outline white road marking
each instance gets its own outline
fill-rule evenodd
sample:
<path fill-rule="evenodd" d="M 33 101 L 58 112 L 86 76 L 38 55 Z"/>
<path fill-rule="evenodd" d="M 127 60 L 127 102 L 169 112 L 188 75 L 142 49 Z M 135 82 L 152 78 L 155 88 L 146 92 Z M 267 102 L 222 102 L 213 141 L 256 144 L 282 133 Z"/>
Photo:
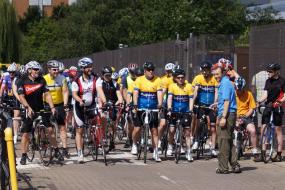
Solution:
<path fill-rule="evenodd" d="M 174 184 L 175 184 L 177 183 L 173 180 L 172 180 L 166 176 L 162 175 L 160 175 L 160 179 L 161 178 Z"/>

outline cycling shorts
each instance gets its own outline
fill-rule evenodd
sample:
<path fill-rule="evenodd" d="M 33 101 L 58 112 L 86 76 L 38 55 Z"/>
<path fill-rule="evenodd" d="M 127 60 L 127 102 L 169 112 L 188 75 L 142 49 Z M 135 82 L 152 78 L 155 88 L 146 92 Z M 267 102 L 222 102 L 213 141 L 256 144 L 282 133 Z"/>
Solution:
<path fill-rule="evenodd" d="M 37 115 L 36 115 L 34 116 L 32 117 L 34 118 L 30 118 L 28 117 L 23 119 L 23 124 L 21 128 L 21 132 L 24 133 L 28 133 L 32 132 L 33 126 L 33 122 L 35 118 L 36 120 Z M 51 115 L 51 113 L 41 113 L 43 124 L 46 127 L 53 127 L 53 126 L 50 121 Z"/>
<path fill-rule="evenodd" d="M 187 113 L 186 113 L 182 115 L 181 119 L 181 123 L 183 128 L 191 128 L 191 123 L 192 117 Z M 171 116 L 170 121 L 170 125 L 172 126 L 176 126 L 179 115 L 178 113 L 172 113 Z"/>
<path fill-rule="evenodd" d="M 133 114 L 133 122 L 135 127 L 141 127 L 144 123 L 145 114 L 144 113 L 146 112 L 142 111 L 138 111 L 137 114 Z M 150 117 L 150 125 L 149 123 L 150 128 L 158 128 L 158 112 L 151 112 Z"/>
<path fill-rule="evenodd" d="M 212 124 L 216 123 L 217 116 L 214 110 L 205 108 L 200 108 L 200 107 L 196 109 L 197 113 L 197 119 L 201 119 L 202 115 L 206 114 L 204 115 L 209 116 L 210 120 L 210 123 L 214 123 Z"/>
<path fill-rule="evenodd" d="M 270 123 L 271 115 L 271 109 L 273 113 L 273 124 L 276 126 L 281 126 L 282 124 L 284 112 L 282 107 L 278 108 L 272 108 L 266 107 L 263 112 L 262 117 L 262 124 L 266 124 Z"/>
<path fill-rule="evenodd" d="M 95 108 L 96 106 L 96 104 L 95 103 L 91 105 L 86 107 L 87 111 L 89 109 L 92 109 L 92 110 L 88 112 L 85 113 L 87 114 L 84 114 L 84 107 L 81 107 L 78 102 L 75 102 L 74 106 L 73 104 L 73 112 L 76 125 L 77 128 L 81 128 L 84 127 L 84 123 L 85 119 L 91 119 L 95 118 L 97 114 L 95 109 L 93 109 L 91 108 Z M 88 118 L 85 118 L 86 117 Z"/>

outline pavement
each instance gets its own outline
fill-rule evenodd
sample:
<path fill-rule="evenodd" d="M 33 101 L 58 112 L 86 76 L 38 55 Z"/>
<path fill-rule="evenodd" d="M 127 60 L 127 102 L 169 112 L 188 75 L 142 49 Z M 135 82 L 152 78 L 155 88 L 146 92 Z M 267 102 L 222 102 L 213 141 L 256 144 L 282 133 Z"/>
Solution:
<path fill-rule="evenodd" d="M 20 158 L 17 158 L 18 170 L 19 189 L 40 189 L 62 190 L 60 189 L 77 190 L 82 189 L 86 190 L 90 189 L 103 190 L 154 190 L 158 189 L 169 190 L 242 190 L 264 190 L 285 190 L 285 162 L 263 164 L 265 163 L 256 163 L 249 159 L 241 160 L 242 174 L 228 174 L 224 175 L 214 173 L 217 166 L 217 159 L 207 159 L 196 160 L 190 164 L 183 156 L 181 160 L 177 165 L 171 157 L 170 160 L 163 160 L 160 164 L 153 161 L 150 154 L 146 164 L 141 160 L 137 160 L 136 156 L 131 155 L 127 149 L 123 149 L 123 144 L 116 145 L 116 150 L 107 155 L 108 163 L 107 167 L 103 162 L 102 156 L 99 156 L 98 161 L 93 161 L 91 157 L 87 157 L 85 164 L 77 164 L 74 141 L 69 139 L 69 145 L 71 154 L 70 158 L 65 160 L 63 164 L 54 163 L 47 167 L 42 166 L 38 159 L 34 159 L 33 163 L 28 163 L 24 166 L 19 164 Z M 19 156 L 19 142 L 16 148 Z M 40 157 L 36 153 L 36 158 Z"/>

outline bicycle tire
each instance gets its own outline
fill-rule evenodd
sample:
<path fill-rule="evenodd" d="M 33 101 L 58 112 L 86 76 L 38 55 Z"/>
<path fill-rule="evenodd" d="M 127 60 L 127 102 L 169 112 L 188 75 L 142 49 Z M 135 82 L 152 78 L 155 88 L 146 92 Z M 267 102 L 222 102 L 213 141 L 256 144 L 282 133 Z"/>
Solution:
<path fill-rule="evenodd" d="M 263 159 L 264 163 L 268 163 L 271 160 L 273 152 L 274 147 L 275 131 L 273 135 L 272 134 L 273 131 L 269 125 L 266 125 L 266 126 L 262 132 L 261 137 L 261 148 L 264 152 L 263 155 Z M 263 148 L 264 144 L 265 146 L 265 151 Z M 273 138 L 273 139 L 270 138 L 274 137 Z"/>
<path fill-rule="evenodd" d="M 137 148 L 138 152 L 137 155 L 137 159 L 140 160 L 142 149 L 143 148 L 142 139 L 143 132 L 142 130 L 140 137 L 138 139 Z"/>
<path fill-rule="evenodd" d="M 82 149 L 84 157 L 87 157 L 89 154 L 90 156 L 92 144 L 90 134 L 90 127 L 86 126 L 88 127 L 85 127 L 83 137 L 83 147 Z"/>
<path fill-rule="evenodd" d="M 38 134 L 39 140 L 38 138 L 39 144 L 39 151 L 40 159 L 43 165 L 47 167 L 51 163 L 53 156 L 52 157 L 53 149 L 49 142 L 49 138 L 48 138 L 44 128 L 40 127 L 40 129 Z"/>
<path fill-rule="evenodd" d="M 96 131 L 97 130 L 96 128 L 92 128 L 91 135 L 92 140 L 91 155 L 94 161 L 97 161 L 98 157 L 98 148 L 100 146 L 96 143 L 100 141 L 97 141 Z"/>
<path fill-rule="evenodd" d="M 168 142 L 168 137 L 169 127 L 167 124 L 166 129 L 167 130 L 165 130 L 161 140 L 161 143 L 162 153 L 164 153 L 164 157 L 167 158 L 167 154 Z"/>
<path fill-rule="evenodd" d="M 175 144 L 175 153 L 174 151 L 175 158 L 175 162 L 177 165 L 179 161 L 181 156 L 182 140 L 182 126 L 180 123 L 176 128 L 176 134 L 175 132 L 176 136 L 175 141 L 176 141 Z"/>
<path fill-rule="evenodd" d="M 200 125 L 198 131 L 198 146 L 196 151 L 196 155 L 197 161 L 204 153 L 204 145 L 206 141 L 207 127 L 206 123 L 202 122 L 200 122 Z"/>
<path fill-rule="evenodd" d="M 35 154 L 35 150 L 38 145 L 37 146 L 35 137 L 32 136 L 34 135 L 30 135 L 29 141 L 30 140 L 28 147 L 27 156 L 27 160 L 30 162 L 32 162 L 34 158 Z"/>
<path fill-rule="evenodd" d="M 146 163 L 147 157 L 148 140 L 149 132 L 149 126 L 147 125 L 145 126 L 144 135 L 144 163 Z"/>
<path fill-rule="evenodd" d="M 109 146 L 106 141 L 106 139 L 103 141 L 105 141 L 102 147 L 102 153 L 105 165 L 106 167 L 107 165 L 107 155 L 106 157 L 107 153 L 107 149 L 109 149 L 109 147 L 107 146 Z"/>

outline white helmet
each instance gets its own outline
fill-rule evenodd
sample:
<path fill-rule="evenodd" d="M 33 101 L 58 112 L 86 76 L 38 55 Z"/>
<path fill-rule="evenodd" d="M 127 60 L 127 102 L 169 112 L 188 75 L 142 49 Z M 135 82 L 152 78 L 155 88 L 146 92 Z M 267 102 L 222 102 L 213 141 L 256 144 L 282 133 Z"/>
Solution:
<path fill-rule="evenodd" d="M 65 66 L 64 66 L 63 62 L 59 62 L 59 71 L 62 72 L 65 70 Z"/>
<path fill-rule="evenodd" d="M 117 80 L 119 78 L 119 74 L 117 72 L 113 72 L 111 76 L 111 77 L 113 80 Z"/>
<path fill-rule="evenodd" d="M 73 66 L 72 66 L 68 69 L 71 70 L 77 71 L 77 67 Z"/>
<path fill-rule="evenodd" d="M 47 63 L 47 67 L 50 68 L 59 68 L 59 62 L 56 60 L 49 60 Z"/>
<path fill-rule="evenodd" d="M 19 71 L 21 75 L 25 75 L 26 73 L 26 69 L 24 65 L 21 65 L 19 69 Z"/>
<path fill-rule="evenodd" d="M 26 70 L 31 69 L 41 69 L 41 65 L 36 61 L 32 61 L 28 62 L 25 66 Z"/>
<path fill-rule="evenodd" d="M 78 66 L 79 68 L 83 68 L 93 64 L 93 63 L 92 59 L 88 58 L 89 57 L 85 57 L 81 59 L 78 61 Z"/>
<path fill-rule="evenodd" d="M 13 72 L 17 71 L 17 64 L 13 62 L 8 68 L 7 71 L 9 72 Z"/>
<path fill-rule="evenodd" d="M 121 77 L 128 74 L 129 70 L 128 72 L 128 68 L 124 67 L 126 68 L 122 68 L 119 72 L 119 77 Z"/>
<path fill-rule="evenodd" d="M 172 71 L 174 69 L 175 65 L 172 63 L 167 63 L 165 66 L 165 70 L 168 71 Z"/>

